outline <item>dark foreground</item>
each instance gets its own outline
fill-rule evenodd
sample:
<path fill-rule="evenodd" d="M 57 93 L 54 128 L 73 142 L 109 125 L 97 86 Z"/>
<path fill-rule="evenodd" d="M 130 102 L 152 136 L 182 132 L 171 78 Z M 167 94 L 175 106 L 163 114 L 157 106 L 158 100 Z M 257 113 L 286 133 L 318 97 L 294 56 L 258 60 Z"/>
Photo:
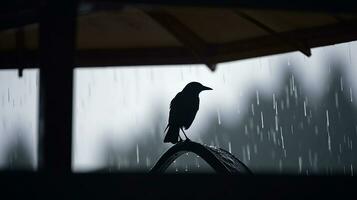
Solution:
<path fill-rule="evenodd" d="M 266 175 L 244 176 L 225 176 L 210 174 L 169 174 L 165 175 L 143 174 L 101 173 L 79 174 L 54 174 L 19 172 L 0 172 L 0 199 L 93 199 L 187 199 L 191 198 L 200 199 L 323 199 L 357 199 L 357 178 L 344 176 L 288 176 Z"/>

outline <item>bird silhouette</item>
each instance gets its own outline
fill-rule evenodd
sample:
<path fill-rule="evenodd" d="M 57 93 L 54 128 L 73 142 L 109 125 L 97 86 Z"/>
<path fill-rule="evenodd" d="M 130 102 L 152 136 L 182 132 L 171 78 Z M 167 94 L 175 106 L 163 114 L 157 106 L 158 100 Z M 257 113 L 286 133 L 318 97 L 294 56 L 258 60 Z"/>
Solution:
<path fill-rule="evenodd" d="M 170 104 L 169 120 L 164 132 L 167 130 L 166 137 L 165 135 L 164 142 L 166 143 L 170 142 L 174 144 L 182 140 L 179 133 L 181 129 L 187 140 L 189 139 L 183 129 L 187 130 L 191 125 L 194 119 L 199 108 L 199 93 L 205 90 L 212 90 L 212 88 L 207 87 L 198 82 L 190 82 L 185 86 L 183 90 L 176 95 L 172 100 Z"/>

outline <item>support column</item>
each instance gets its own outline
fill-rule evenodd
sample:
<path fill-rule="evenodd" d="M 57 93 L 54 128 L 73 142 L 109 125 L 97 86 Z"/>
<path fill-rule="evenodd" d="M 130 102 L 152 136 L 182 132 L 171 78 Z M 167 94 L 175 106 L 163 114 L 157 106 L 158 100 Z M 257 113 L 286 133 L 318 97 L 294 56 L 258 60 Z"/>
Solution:
<path fill-rule="evenodd" d="M 65 1 L 53 1 L 49 0 L 44 2 L 40 16 L 39 38 L 40 56 L 40 109 L 39 130 L 40 134 L 39 149 L 39 168 L 45 171 L 60 173 L 71 173 L 72 136 L 73 74 L 75 47 L 77 0 Z"/>

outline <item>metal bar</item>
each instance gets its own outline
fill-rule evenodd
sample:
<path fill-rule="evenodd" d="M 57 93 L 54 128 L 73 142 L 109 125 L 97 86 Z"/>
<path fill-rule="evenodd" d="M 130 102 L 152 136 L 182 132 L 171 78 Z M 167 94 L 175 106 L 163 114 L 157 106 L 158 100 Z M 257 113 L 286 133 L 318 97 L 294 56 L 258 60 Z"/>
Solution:
<path fill-rule="evenodd" d="M 60 173 L 71 173 L 72 124 L 73 76 L 75 45 L 75 36 L 77 1 L 47 1 L 41 11 L 40 26 L 40 118 L 39 122 L 40 140 L 40 159 L 39 168 L 45 171 Z"/>

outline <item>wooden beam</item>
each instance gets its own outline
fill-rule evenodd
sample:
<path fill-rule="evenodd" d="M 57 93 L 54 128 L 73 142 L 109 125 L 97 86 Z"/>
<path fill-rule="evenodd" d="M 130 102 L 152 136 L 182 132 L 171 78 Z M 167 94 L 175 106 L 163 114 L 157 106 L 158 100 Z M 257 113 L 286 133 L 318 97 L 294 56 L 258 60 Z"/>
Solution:
<path fill-rule="evenodd" d="M 39 157 L 39 169 L 53 173 L 71 173 L 72 147 L 72 128 L 73 74 L 75 46 L 77 0 L 71 1 L 46 1 L 44 6 L 41 11 L 40 26 L 40 61 L 40 109 L 39 130 L 40 134 Z"/>
<path fill-rule="evenodd" d="M 315 11 L 332 12 L 337 13 L 342 12 L 357 13 L 357 8 L 354 0 L 344 0 L 336 1 L 332 0 L 328 1 L 324 0 L 316 0 L 312 1 L 308 0 L 292 0 L 288 1 L 284 0 L 272 0 L 268 1 L 260 0 L 200 0 L 191 1 L 193 0 L 153 0 L 149 1 L 145 0 L 124 0 L 118 1 L 112 0 L 108 0 L 104 2 L 117 2 L 124 5 L 149 6 L 190 6 L 205 7 L 209 7 L 236 8 L 259 9 L 297 10 L 304 11 Z M 99 4 L 103 1 L 97 0 L 86 0 L 85 2 Z"/>
<path fill-rule="evenodd" d="M 176 17 L 166 12 L 162 11 L 146 11 L 145 13 L 158 23 L 163 27 L 169 32 L 189 50 L 197 59 L 201 60 L 201 62 L 205 64 L 213 71 L 215 70 L 215 63 L 211 63 L 209 59 L 211 52 L 210 46 L 200 37 L 188 27 L 177 19 Z"/>
<path fill-rule="evenodd" d="M 131 49 L 122 49 L 118 50 L 114 49 L 102 50 L 83 50 L 77 52 L 76 64 L 79 66 L 104 66 L 102 67 L 111 66 L 129 66 L 152 65 L 164 65 L 187 64 L 203 64 L 201 59 L 195 56 L 185 48 L 181 47 L 164 47 L 162 48 L 153 48 Z"/>
<path fill-rule="evenodd" d="M 6 13 L 0 14 L 0 31 L 8 29 L 17 28 L 23 27 L 23 26 L 35 23 L 37 23 L 39 19 L 38 14 L 39 16 L 39 11 L 35 9 L 28 9 L 26 10 L 21 10 L 11 13 Z"/>
<path fill-rule="evenodd" d="M 192 54 L 187 48 L 179 47 L 152 47 L 154 48 L 124 49 L 85 50 L 78 50 L 75 54 L 75 64 L 79 67 L 96 67 L 119 66 L 159 65 L 190 64 L 204 64 L 202 60 Z M 250 39 L 232 42 L 216 45 L 212 45 L 208 48 L 214 49 L 214 53 L 209 56 L 212 63 L 216 63 L 269 55 L 294 51 L 298 51 L 294 46 L 288 45 L 278 38 L 269 35 Z M 357 40 L 357 20 L 340 23 L 297 31 L 292 31 L 283 33 L 279 33 L 279 37 L 281 36 L 285 38 L 308 42 L 311 48 L 329 45 Z M 10 51 L 8 52 L 0 52 L 0 69 L 16 69 L 16 51 Z M 38 51 L 26 51 L 24 55 L 25 68 L 33 68 L 39 65 Z"/>
<path fill-rule="evenodd" d="M 280 53 L 284 53 L 294 51 L 298 51 L 294 47 L 287 45 L 280 40 L 275 37 L 268 36 L 264 36 L 259 38 L 255 38 L 243 41 L 238 41 L 224 44 L 216 45 L 216 49 L 217 53 L 212 59 L 217 61 L 224 62 L 235 60 L 255 57 L 262 56 L 272 55 Z M 300 41 L 306 41 L 311 48 L 325 46 L 330 45 L 357 40 L 357 20 L 353 20 L 351 21 L 347 21 L 342 23 L 338 23 L 333 25 L 329 25 L 302 30 L 292 31 L 279 34 L 285 38 L 293 38 Z"/>
<path fill-rule="evenodd" d="M 23 57 L 24 57 L 25 45 L 25 39 L 24 30 L 22 29 L 18 29 L 15 34 L 16 49 L 17 55 L 17 59 L 16 57 L 17 62 L 16 66 L 18 67 L 18 76 L 21 77 L 22 77 L 23 73 L 23 69 L 25 64 Z"/>
<path fill-rule="evenodd" d="M 274 30 L 258 20 L 247 14 L 241 11 L 235 11 L 236 14 L 242 18 L 252 23 L 258 27 L 272 35 L 274 37 L 275 37 L 288 45 L 289 45 L 303 53 L 305 55 L 309 57 L 311 56 L 311 50 L 308 46 L 308 45 L 303 42 L 298 41 L 284 37 L 285 36 L 278 33 Z"/>

